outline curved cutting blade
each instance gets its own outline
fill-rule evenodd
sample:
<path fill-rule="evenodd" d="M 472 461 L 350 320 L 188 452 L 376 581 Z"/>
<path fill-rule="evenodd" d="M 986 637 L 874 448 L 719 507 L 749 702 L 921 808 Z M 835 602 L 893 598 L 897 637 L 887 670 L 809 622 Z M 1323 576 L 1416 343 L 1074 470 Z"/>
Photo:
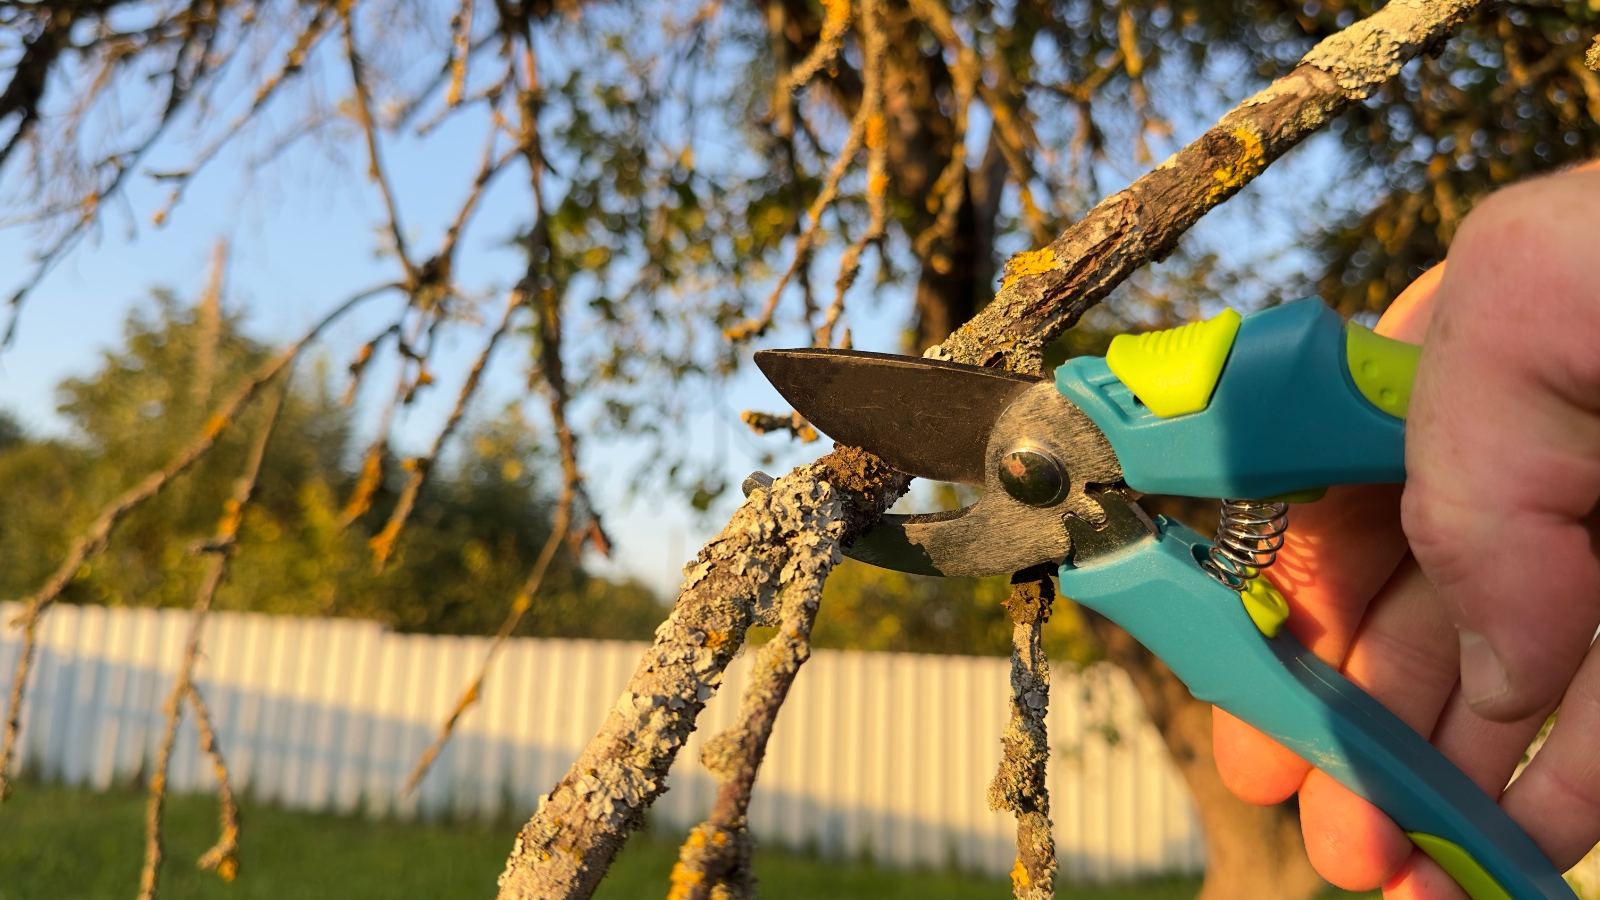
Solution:
<path fill-rule="evenodd" d="M 866 449 L 901 471 L 921 478 L 979 486 L 985 485 L 985 454 L 993 425 L 1012 401 L 1043 378 L 934 360 L 857 351 L 799 349 L 757 351 L 756 366 L 805 419 L 837 442 Z"/>

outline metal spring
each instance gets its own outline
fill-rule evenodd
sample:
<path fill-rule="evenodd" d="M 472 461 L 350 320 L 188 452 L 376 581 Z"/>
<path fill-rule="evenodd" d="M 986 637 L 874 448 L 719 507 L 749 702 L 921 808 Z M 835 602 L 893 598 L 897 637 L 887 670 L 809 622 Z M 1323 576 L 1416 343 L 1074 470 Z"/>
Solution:
<path fill-rule="evenodd" d="M 1248 582 L 1274 563 L 1278 552 L 1284 544 L 1284 536 L 1288 526 L 1287 504 L 1254 500 L 1226 499 L 1222 501 L 1221 516 L 1216 541 L 1202 567 L 1215 579 L 1230 588 L 1242 591 Z"/>

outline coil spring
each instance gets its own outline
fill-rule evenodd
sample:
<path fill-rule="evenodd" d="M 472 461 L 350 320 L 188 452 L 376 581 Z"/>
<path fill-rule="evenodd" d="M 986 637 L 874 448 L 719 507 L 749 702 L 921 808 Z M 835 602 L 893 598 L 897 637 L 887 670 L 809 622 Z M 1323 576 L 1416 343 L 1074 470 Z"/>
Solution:
<path fill-rule="evenodd" d="M 1221 517 L 1216 540 L 1203 567 L 1215 579 L 1230 588 L 1242 591 L 1248 582 L 1274 563 L 1278 552 L 1284 544 L 1284 536 L 1288 526 L 1287 504 L 1254 500 L 1226 499 L 1222 501 Z"/>

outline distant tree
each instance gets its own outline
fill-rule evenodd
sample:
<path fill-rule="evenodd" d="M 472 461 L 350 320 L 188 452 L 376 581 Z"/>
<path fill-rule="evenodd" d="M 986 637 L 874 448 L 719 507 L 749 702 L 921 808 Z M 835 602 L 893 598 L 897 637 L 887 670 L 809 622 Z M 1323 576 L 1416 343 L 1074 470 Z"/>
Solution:
<path fill-rule="evenodd" d="M 299 379 L 286 398 L 265 457 L 256 501 L 247 512 L 230 578 L 219 591 L 218 607 L 304 615 L 345 615 L 379 619 L 409 632 L 480 634 L 493 631 L 549 533 L 551 454 L 515 407 L 470 428 L 457 459 L 434 474 L 388 567 L 374 575 L 369 539 L 383 527 L 405 474 L 393 458 L 385 460 L 386 479 L 366 513 L 343 525 L 340 514 L 357 475 L 347 468 L 361 450 L 351 445 L 350 410 L 328 395 L 326 373 L 319 368 Z M 42 581 L 69 541 L 109 499 L 158 466 L 205 420 L 209 397 L 227 392 L 271 350 L 240 334 L 237 314 L 211 322 L 168 292 L 159 292 L 125 322 L 123 346 L 105 351 L 96 372 L 62 382 L 58 395 L 72 434 L 62 439 L 31 441 L 9 417 L 0 420 L 0 490 L 7 512 L 0 520 L 0 597 L 24 597 Z M 252 410 L 237 430 L 167 492 L 130 516 L 108 546 L 67 589 L 70 601 L 125 606 L 188 606 L 202 566 L 188 548 L 211 535 L 260 414 Z M 563 549 L 518 630 L 527 635 L 636 639 L 647 638 L 666 610 L 648 589 L 634 581 L 615 583 L 590 575 Z M 197 382 L 208 371 L 215 384 Z"/>

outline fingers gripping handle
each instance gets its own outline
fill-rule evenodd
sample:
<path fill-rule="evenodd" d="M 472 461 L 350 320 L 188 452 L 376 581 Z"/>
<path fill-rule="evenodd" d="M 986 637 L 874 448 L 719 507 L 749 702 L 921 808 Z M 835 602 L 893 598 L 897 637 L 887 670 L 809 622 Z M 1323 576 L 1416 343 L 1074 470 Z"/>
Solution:
<path fill-rule="evenodd" d="M 1576 900 L 1576 895 L 1525 832 L 1467 777 L 1415 731 L 1284 632 L 1268 639 L 1248 614 L 1239 594 L 1206 576 L 1196 560 L 1209 548 L 1203 537 L 1163 517 L 1158 535 L 1083 568 L 1062 567 L 1060 574 L 1061 593 L 1109 617 L 1162 659 L 1199 699 L 1213 703 L 1269 735 L 1386 813 L 1476 900 Z"/>

